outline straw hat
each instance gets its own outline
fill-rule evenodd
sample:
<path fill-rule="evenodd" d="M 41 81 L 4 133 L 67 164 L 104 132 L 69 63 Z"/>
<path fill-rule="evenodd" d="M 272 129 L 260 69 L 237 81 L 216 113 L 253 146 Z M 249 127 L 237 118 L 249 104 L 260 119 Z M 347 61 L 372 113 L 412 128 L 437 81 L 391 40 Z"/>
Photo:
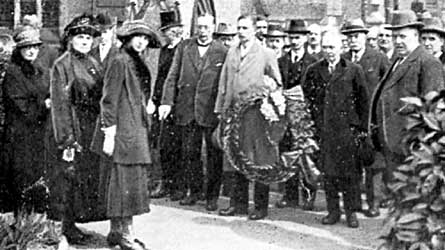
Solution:
<path fill-rule="evenodd" d="M 14 39 L 16 43 L 16 48 L 22 48 L 28 46 L 37 45 L 41 45 L 42 41 L 40 39 L 40 33 L 38 29 L 33 28 L 30 26 L 25 26 L 28 28 L 24 28 L 18 31 L 14 37 Z"/>

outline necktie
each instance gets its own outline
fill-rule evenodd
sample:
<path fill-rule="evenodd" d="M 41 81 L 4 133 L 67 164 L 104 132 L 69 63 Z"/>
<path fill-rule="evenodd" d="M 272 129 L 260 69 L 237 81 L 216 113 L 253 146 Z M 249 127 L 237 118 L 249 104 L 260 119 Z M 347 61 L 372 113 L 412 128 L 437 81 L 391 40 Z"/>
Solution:
<path fill-rule="evenodd" d="M 332 74 L 333 73 L 335 69 L 334 65 L 330 64 L 328 67 L 329 73 Z"/>
<path fill-rule="evenodd" d="M 355 51 L 353 54 L 352 62 L 356 63 L 360 60 L 358 60 L 358 55 Z"/>

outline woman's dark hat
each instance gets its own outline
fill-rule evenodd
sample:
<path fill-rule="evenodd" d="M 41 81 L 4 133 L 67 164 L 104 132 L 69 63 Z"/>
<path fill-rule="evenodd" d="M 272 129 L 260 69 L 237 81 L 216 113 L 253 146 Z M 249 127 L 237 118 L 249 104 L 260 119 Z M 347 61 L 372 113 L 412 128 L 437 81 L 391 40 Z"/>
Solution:
<path fill-rule="evenodd" d="M 291 34 L 307 34 L 310 32 L 307 28 L 306 22 L 302 19 L 290 19 L 288 23 L 287 28 L 285 31 L 286 33 Z"/>
<path fill-rule="evenodd" d="M 362 19 L 358 18 L 347 21 L 343 26 L 342 25 L 341 32 L 342 34 L 347 35 L 353 33 L 363 33 L 367 34 L 369 31 L 365 26 L 365 25 Z"/>
<path fill-rule="evenodd" d="M 109 13 L 101 13 L 96 16 L 96 21 L 99 28 L 102 31 L 112 28 L 114 25 L 114 24 L 111 17 L 107 14 Z"/>
<path fill-rule="evenodd" d="M 92 15 L 84 14 L 82 15 L 74 18 L 71 22 L 71 23 L 66 26 L 65 31 L 68 36 L 74 36 L 80 34 L 86 34 L 90 35 L 94 37 L 100 36 L 100 31 L 97 29 L 95 19 Z"/>
<path fill-rule="evenodd" d="M 150 42 L 148 46 L 148 47 L 153 48 L 160 48 L 161 46 L 161 37 L 156 30 L 151 27 L 144 21 L 140 19 L 136 20 L 133 20 L 124 22 L 122 26 L 117 30 L 117 36 L 121 41 L 125 41 L 130 38 L 137 35 L 145 35 L 149 37 L 150 38 Z"/>
<path fill-rule="evenodd" d="M 438 18 L 426 18 L 428 19 L 423 19 L 423 22 L 425 26 L 421 29 L 421 32 L 431 32 L 436 33 L 443 37 L 445 37 L 445 32 L 444 27 L 442 21 Z"/>
<path fill-rule="evenodd" d="M 265 36 L 263 37 L 271 37 L 269 38 L 276 37 L 286 37 L 287 35 L 284 31 L 284 29 L 282 25 L 280 24 L 269 24 L 267 29 L 267 33 L 263 35 Z"/>
<path fill-rule="evenodd" d="M 418 21 L 417 15 L 412 11 L 410 10 L 406 10 L 402 11 L 395 11 L 394 10 L 392 18 L 391 25 L 385 29 L 394 30 L 405 28 L 414 28 L 420 30 L 424 25 L 422 22 Z"/>

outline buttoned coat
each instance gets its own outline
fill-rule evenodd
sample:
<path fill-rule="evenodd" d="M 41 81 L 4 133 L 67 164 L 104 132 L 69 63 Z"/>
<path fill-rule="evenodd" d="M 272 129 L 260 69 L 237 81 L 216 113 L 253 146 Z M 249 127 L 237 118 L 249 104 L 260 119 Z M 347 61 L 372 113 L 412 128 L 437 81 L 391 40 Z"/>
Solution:
<path fill-rule="evenodd" d="M 301 84 L 301 80 L 308 66 L 316 62 L 317 60 L 315 57 L 306 52 L 303 54 L 301 68 L 297 77 L 296 81 L 293 80 L 295 79 L 290 79 L 290 76 L 289 71 L 292 64 L 291 52 L 288 52 L 278 59 L 278 63 L 282 78 L 283 85 L 283 89 L 288 89 Z M 297 82 L 297 84 L 294 83 Z"/>
<path fill-rule="evenodd" d="M 227 55 L 227 59 L 224 64 L 220 77 L 218 95 L 216 100 L 215 109 L 215 113 L 223 113 L 235 102 L 250 94 L 249 93 L 264 85 L 264 75 L 271 77 L 280 86 L 282 86 L 282 80 L 275 54 L 271 49 L 264 48 L 259 42 L 255 41 L 243 59 L 241 59 L 240 48 L 239 46 L 234 46 L 230 48 Z"/>
<path fill-rule="evenodd" d="M 142 81 L 138 71 L 138 67 L 144 67 L 142 59 L 137 61 L 131 57 L 137 57 L 138 55 L 131 56 L 129 53 L 137 53 L 130 49 L 122 48 L 118 54 L 112 59 L 108 68 L 105 73 L 104 81 L 103 96 L 100 103 L 102 123 L 104 127 L 116 126 L 115 146 L 113 154 L 113 160 L 115 163 L 128 165 L 147 164 L 151 163 L 148 140 L 148 118 L 145 110 L 147 101 L 149 96 L 150 80 L 149 76 Z M 137 63 L 142 63 L 138 66 Z"/>
<path fill-rule="evenodd" d="M 171 105 L 178 125 L 186 125 L 195 120 L 199 125 L 207 127 L 216 127 L 218 121 L 214 110 L 216 97 L 218 89 L 218 82 L 223 64 L 227 53 L 227 49 L 220 41 L 214 40 L 210 43 L 209 48 L 201 58 L 199 52 L 197 38 L 193 38 L 185 40 L 178 45 L 167 77 L 164 84 L 163 93 L 161 104 Z"/>
<path fill-rule="evenodd" d="M 365 78 L 362 68 L 360 66 L 342 58 L 337 65 L 331 76 L 328 70 L 328 61 L 322 60 L 310 66 L 307 70 L 302 83 L 304 93 L 309 102 L 316 126 L 321 138 L 321 151 L 323 155 L 323 165 L 325 174 L 329 176 L 340 176 L 359 177 L 361 172 L 357 165 L 357 150 L 356 137 L 358 131 L 366 131 L 368 108 L 368 97 Z"/>
<path fill-rule="evenodd" d="M 439 60 L 428 54 L 422 46 L 418 46 L 401 64 L 394 68 L 398 61 L 395 61 L 380 82 L 372 95 L 370 115 L 370 127 L 377 128 L 371 130 L 372 134 L 373 142 L 384 146 L 389 152 L 398 155 L 406 155 L 407 153 L 403 148 L 402 138 L 406 124 L 406 118 L 397 114 L 397 111 L 405 105 L 399 98 L 410 96 L 423 96 L 431 90 L 439 91 L 444 88 L 444 76 L 442 66 Z"/>
<path fill-rule="evenodd" d="M 365 74 L 367 90 L 369 95 L 373 95 L 372 94 L 380 81 L 382 79 L 389 67 L 389 61 L 386 56 L 379 52 L 367 46 L 363 54 L 358 63 L 362 68 Z M 344 59 L 351 60 L 352 56 L 352 52 L 350 51 L 343 55 Z"/>

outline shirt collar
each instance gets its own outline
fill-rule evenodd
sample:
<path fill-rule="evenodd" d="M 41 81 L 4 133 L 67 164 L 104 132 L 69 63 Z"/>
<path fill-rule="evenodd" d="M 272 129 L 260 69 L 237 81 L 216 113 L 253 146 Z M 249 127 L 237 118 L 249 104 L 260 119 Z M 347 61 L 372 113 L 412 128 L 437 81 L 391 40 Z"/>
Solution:
<path fill-rule="evenodd" d="M 362 49 L 358 51 L 352 51 L 352 55 L 353 57 L 355 53 L 356 54 L 358 58 L 358 60 L 361 60 L 362 57 L 365 52 L 365 48 Z"/>
<path fill-rule="evenodd" d="M 301 49 L 296 52 L 293 50 L 291 50 L 291 60 L 292 62 L 296 62 L 302 59 L 304 55 L 304 51 L 305 50 Z M 297 57 L 298 59 L 298 60 L 296 59 Z"/>

